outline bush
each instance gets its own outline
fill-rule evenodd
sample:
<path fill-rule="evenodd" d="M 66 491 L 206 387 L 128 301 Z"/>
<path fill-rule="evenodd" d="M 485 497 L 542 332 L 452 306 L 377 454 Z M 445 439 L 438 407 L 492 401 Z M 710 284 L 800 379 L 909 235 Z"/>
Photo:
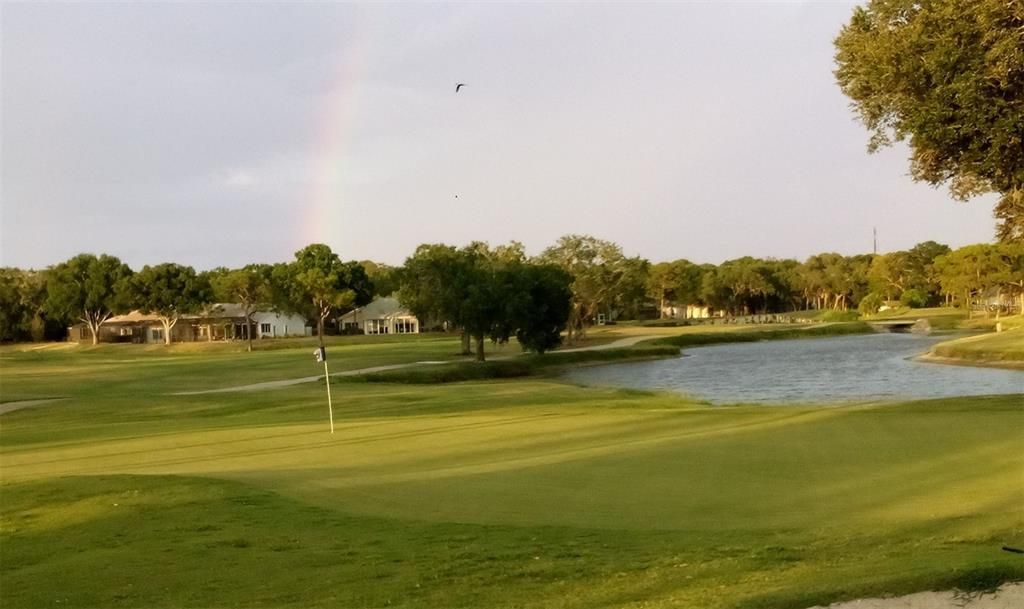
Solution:
<path fill-rule="evenodd" d="M 873 292 L 863 297 L 858 306 L 859 312 L 866 315 L 872 315 L 878 313 L 878 312 L 885 301 L 883 296 L 877 293 Z"/>
<path fill-rule="evenodd" d="M 848 322 L 857 321 L 860 316 L 860 312 L 849 310 L 851 311 L 827 311 L 822 314 L 820 320 L 828 322 Z"/>
<path fill-rule="evenodd" d="M 909 289 L 904 291 L 900 297 L 900 303 L 911 308 L 921 308 L 927 305 L 928 299 L 928 295 L 916 289 Z"/>

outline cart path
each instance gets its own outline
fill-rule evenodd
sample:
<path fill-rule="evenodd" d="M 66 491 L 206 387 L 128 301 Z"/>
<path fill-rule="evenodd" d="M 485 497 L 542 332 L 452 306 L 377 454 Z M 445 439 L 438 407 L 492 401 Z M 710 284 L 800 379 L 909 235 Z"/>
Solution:
<path fill-rule="evenodd" d="M 305 377 L 272 381 L 214 389 L 180 392 L 176 392 L 169 395 L 198 395 L 250 391 L 261 391 L 320 381 L 325 375 L 317 375 Z M 331 373 L 331 376 L 353 376 L 412 367 L 456 363 L 460 360 L 452 361 L 423 361 L 379 366 Z M 644 341 L 659 337 L 661 335 L 638 335 L 624 338 L 600 345 L 559 350 L 554 353 L 564 353 L 601 350 L 629 347 Z M 518 357 L 522 354 L 512 354 L 492 357 L 489 361 L 497 361 Z"/>

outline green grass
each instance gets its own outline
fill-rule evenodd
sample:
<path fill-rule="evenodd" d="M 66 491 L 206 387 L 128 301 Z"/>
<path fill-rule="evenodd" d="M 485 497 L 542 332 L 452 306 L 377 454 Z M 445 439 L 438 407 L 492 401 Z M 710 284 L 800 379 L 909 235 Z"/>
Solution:
<path fill-rule="evenodd" d="M 328 434 L 322 383 L 265 392 L 172 396 L 182 383 L 242 384 L 247 362 L 263 366 L 262 376 L 294 375 L 293 362 L 264 353 L 166 356 L 161 352 L 132 353 L 129 368 L 116 351 L 69 350 L 53 356 L 3 353 L 2 388 L 12 379 L 21 393 L 69 395 L 67 401 L 0 415 L 0 599 L 5 607 L 635 607 L 796 608 L 843 599 L 952 587 L 980 589 L 1024 576 L 1024 561 L 998 548 L 1024 545 L 1024 456 L 1019 449 L 1024 415 L 1022 396 L 957 399 L 833 408 L 706 407 L 672 395 L 578 387 L 538 378 L 431 385 L 345 383 L 334 386 L 336 434 Z M 419 340 L 368 349 L 365 357 L 384 364 L 419 354 Z M 427 350 L 451 351 L 454 341 Z"/>
<path fill-rule="evenodd" d="M 993 318 L 981 318 L 964 322 L 969 328 L 989 330 L 984 334 L 964 337 L 940 343 L 932 348 L 930 354 L 937 357 L 959 360 L 966 363 L 1008 365 L 1013 366 L 1024 366 L 1024 316 L 1018 315 L 1002 318 L 998 321 L 1002 326 L 1003 332 L 994 332 L 997 321 Z"/>
<path fill-rule="evenodd" d="M 967 318 L 966 313 L 959 309 L 947 307 L 938 307 L 914 309 L 907 307 L 901 307 L 877 313 L 876 315 L 863 318 L 872 321 L 889 321 L 926 319 L 934 330 L 954 330 L 960 327 Z"/>

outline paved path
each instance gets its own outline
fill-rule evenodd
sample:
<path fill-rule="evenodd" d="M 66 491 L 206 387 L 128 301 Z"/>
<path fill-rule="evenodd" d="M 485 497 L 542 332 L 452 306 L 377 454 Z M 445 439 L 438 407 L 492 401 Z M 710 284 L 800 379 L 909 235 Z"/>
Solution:
<path fill-rule="evenodd" d="M 622 338 L 608 343 L 584 347 L 558 350 L 556 353 L 563 353 L 602 350 L 629 347 L 644 341 L 665 336 L 652 334 L 650 335 L 641 335 Z"/>
<path fill-rule="evenodd" d="M 273 381 L 215 389 L 171 393 L 171 395 L 197 395 L 274 389 L 318 381 L 322 379 L 323 375 Z M 553 353 L 564 353 L 600 350 L 628 347 L 649 339 L 656 338 L 661 335 L 641 335 L 623 338 L 604 344 L 560 350 Z M 418 366 L 435 365 L 455 362 L 445 361 L 421 361 L 409 363 L 388 365 L 336 372 L 331 376 L 351 376 Z M 522 354 L 512 354 L 492 357 L 490 361 L 502 360 L 517 357 Z"/>

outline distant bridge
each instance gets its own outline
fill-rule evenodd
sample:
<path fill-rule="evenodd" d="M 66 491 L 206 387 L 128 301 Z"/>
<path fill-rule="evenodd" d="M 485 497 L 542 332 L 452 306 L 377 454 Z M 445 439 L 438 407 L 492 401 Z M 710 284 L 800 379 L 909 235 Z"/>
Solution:
<path fill-rule="evenodd" d="M 927 319 L 920 319 L 916 320 L 895 320 L 887 321 L 867 322 L 875 331 L 880 332 L 909 333 L 931 333 L 931 326 Z"/>

